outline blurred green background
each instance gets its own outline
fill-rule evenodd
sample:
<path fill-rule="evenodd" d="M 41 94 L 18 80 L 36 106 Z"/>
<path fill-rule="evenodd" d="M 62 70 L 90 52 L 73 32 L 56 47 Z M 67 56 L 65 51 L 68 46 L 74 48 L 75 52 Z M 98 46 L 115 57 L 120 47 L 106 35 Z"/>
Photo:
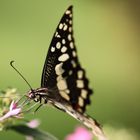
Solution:
<path fill-rule="evenodd" d="M 101 124 L 109 124 L 115 127 L 123 127 L 132 129 L 138 133 L 140 132 L 140 51 L 140 1 L 122 0 L 123 1 L 113 0 L 112 1 L 106 0 L 60 0 L 59 1 L 53 0 L 0 0 L 0 89 L 3 90 L 9 86 L 18 88 L 18 90 L 21 94 L 25 94 L 29 89 L 25 82 L 20 78 L 10 66 L 9 63 L 12 59 L 16 61 L 15 65 L 16 65 L 34 88 L 40 87 L 40 82 L 42 70 L 49 45 L 54 32 L 59 21 L 64 12 L 69 5 L 74 5 L 74 35 L 81 64 L 86 69 L 88 77 L 89 77 L 91 86 L 96 93 L 91 97 L 92 101 L 92 105 L 88 108 L 87 113 L 101 122 Z M 74 127 L 79 123 L 71 117 L 58 110 L 47 107 L 42 108 L 34 115 L 27 115 L 31 118 L 40 118 L 42 122 L 40 128 L 50 132 L 59 138 L 62 139 L 75 128 Z M 0 132 L 0 138 L 7 140 L 10 138 L 17 139 L 24 139 L 24 137 L 14 132 Z"/>

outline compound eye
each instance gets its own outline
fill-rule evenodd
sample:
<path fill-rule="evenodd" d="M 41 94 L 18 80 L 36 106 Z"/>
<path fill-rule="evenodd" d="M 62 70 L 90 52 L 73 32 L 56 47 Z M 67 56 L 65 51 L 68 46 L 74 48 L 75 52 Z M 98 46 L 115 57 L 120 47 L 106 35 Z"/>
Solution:
<path fill-rule="evenodd" d="M 35 97 L 34 93 L 30 93 L 29 96 L 30 99 L 36 98 Z"/>

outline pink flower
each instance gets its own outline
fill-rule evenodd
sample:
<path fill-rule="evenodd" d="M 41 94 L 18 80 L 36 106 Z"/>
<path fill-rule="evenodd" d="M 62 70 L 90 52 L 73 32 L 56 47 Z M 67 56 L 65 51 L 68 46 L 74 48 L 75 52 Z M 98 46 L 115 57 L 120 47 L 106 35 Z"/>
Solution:
<path fill-rule="evenodd" d="M 10 111 L 11 111 L 17 108 L 17 103 L 13 102 L 15 101 L 13 100 L 10 105 L 10 109 L 9 107 Z"/>
<path fill-rule="evenodd" d="M 89 132 L 86 128 L 82 127 L 77 127 L 79 128 L 76 128 L 75 132 L 71 134 L 70 134 L 64 139 L 67 140 L 92 140 L 93 137 L 91 132 Z"/>
<path fill-rule="evenodd" d="M 31 121 L 27 123 L 27 126 L 31 128 L 36 128 L 40 125 L 40 121 L 37 119 L 33 119 L 35 120 L 31 120 Z M 26 136 L 26 140 L 34 140 L 34 138 L 33 137 L 29 135 L 30 136 Z"/>
<path fill-rule="evenodd" d="M 17 103 L 13 101 L 12 101 L 10 105 L 9 110 L 4 116 L 0 117 L 0 121 L 4 121 L 4 120 L 9 118 L 12 117 L 20 117 L 18 115 L 21 113 L 22 109 L 17 107 Z"/>
<path fill-rule="evenodd" d="M 31 121 L 27 123 L 27 126 L 31 128 L 36 128 L 40 125 L 40 121 L 37 119 L 33 119 L 35 120 L 31 120 Z"/>

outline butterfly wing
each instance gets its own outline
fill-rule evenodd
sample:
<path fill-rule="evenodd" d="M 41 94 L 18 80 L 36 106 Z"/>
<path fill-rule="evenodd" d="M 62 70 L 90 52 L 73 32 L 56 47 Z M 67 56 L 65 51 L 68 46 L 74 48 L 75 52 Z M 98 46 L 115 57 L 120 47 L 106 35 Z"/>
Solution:
<path fill-rule="evenodd" d="M 61 19 L 55 32 L 49 48 L 47 56 L 45 62 L 42 74 L 41 85 L 41 87 L 45 87 L 49 89 L 53 89 L 55 86 L 58 90 L 59 95 L 70 103 L 74 109 L 82 113 L 85 111 L 86 104 L 90 104 L 90 100 L 89 97 L 92 93 L 92 90 L 89 88 L 88 83 L 88 79 L 86 78 L 85 71 L 81 66 L 78 59 L 77 54 L 76 48 L 74 42 L 72 24 L 72 15 L 73 17 L 72 10 L 72 6 L 70 6 L 66 11 Z"/>

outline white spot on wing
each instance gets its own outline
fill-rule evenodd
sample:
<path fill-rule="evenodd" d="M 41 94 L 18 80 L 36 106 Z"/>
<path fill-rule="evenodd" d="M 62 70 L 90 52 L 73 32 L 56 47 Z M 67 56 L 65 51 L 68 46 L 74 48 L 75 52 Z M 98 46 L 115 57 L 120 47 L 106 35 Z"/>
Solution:
<path fill-rule="evenodd" d="M 87 98 L 87 94 L 88 94 L 87 90 L 83 89 L 81 91 L 81 96 L 84 100 L 85 99 Z"/>
<path fill-rule="evenodd" d="M 82 108 L 84 106 L 84 102 L 83 98 L 79 97 L 78 99 L 78 103 Z"/>
<path fill-rule="evenodd" d="M 55 66 L 55 71 L 57 75 L 61 75 L 64 71 L 62 68 L 63 63 L 60 63 Z"/>
<path fill-rule="evenodd" d="M 83 80 L 78 80 L 76 81 L 77 83 L 77 87 L 80 88 L 84 88 L 84 84 Z"/>
<path fill-rule="evenodd" d="M 60 36 L 57 31 L 55 34 L 55 38 L 56 37 L 60 38 Z"/>
<path fill-rule="evenodd" d="M 69 24 L 72 24 L 72 20 L 69 20 Z"/>
<path fill-rule="evenodd" d="M 64 91 L 68 94 L 71 92 L 69 91 L 71 90 L 67 89 Z"/>
<path fill-rule="evenodd" d="M 67 9 L 66 14 L 70 14 L 71 12 L 72 11 L 68 10 Z"/>
<path fill-rule="evenodd" d="M 55 35 L 56 37 L 58 34 L 58 32 L 56 32 Z"/>
<path fill-rule="evenodd" d="M 68 40 L 71 41 L 72 39 L 72 37 L 70 33 L 68 36 Z"/>
<path fill-rule="evenodd" d="M 82 79 L 83 78 L 83 74 L 84 74 L 82 70 L 79 70 L 77 74 L 79 79 Z"/>
<path fill-rule="evenodd" d="M 73 49 L 74 47 L 74 46 L 73 42 L 70 42 L 70 48 Z"/>
<path fill-rule="evenodd" d="M 63 62 L 69 59 L 69 55 L 65 53 L 66 54 L 62 54 L 58 59 L 58 60 Z"/>
<path fill-rule="evenodd" d="M 72 32 L 72 27 L 69 27 L 69 32 Z"/>
<path fill-rule="evenodd" d="M 63 79 L 62 75 L 58 75 L 57 78 L 57 82 Z"/>
<path fill-rule="evenodd" d="M 55 47 L 52 46 L 51 48 L 51 52 L 54 52 L 55 51 Z"/>
<path fill-rule="evenodd" d="M 67 48 L 68 47 L 64 46 L 61 48 L 61 52 L 63 53 L 66 52 Z"/>
<path fill-rule="evenodd" d="M 62 44 L 65 44 L 66 43 L 65 39 L 62 39 Z"/>
<path fill-rule="evenodd" d="M 61 23 L 60 22 L 59 29 L 62 29 L 63 28 L 63 24 Z"/>
<path fill-rule="evenodd" d="M 76 53 L 77 52 L 73 51 L 72 52 L 73 57 L 76 57 Z"/>
<path fill-rule="evenodd" d="M 76 62 L 73 60 L 71 60 L 71 63 L 74 68 L 76 67 Z"/>
<path fill-rule="evenodd" d="M 58 34 L 56 37 L 60 38 L 61 36 Z"/>
<path fill-rule="evenodd" d="M 59 42 L 57 42 L 56 47 L 58 49 L 62 48 L 61 47 L 61 43 Z"/>
<path fill-rule="evenodd" d="M 65 23 L 63 30 L 66 31 L 68 27 Z"/>
<path fill-rule="evenodd" d="M 70 99 L 70 98 L 64 91 L 60 91 L 60 95 L 65 99 L 69 101 Z"/>
<path fill-rule="evenodd" d="M 66 80 L 63 79 L 63 80 L 58 81 L 57 84 L 59 90 L 63 90 L 67 89 L 67 85 Z"/>

